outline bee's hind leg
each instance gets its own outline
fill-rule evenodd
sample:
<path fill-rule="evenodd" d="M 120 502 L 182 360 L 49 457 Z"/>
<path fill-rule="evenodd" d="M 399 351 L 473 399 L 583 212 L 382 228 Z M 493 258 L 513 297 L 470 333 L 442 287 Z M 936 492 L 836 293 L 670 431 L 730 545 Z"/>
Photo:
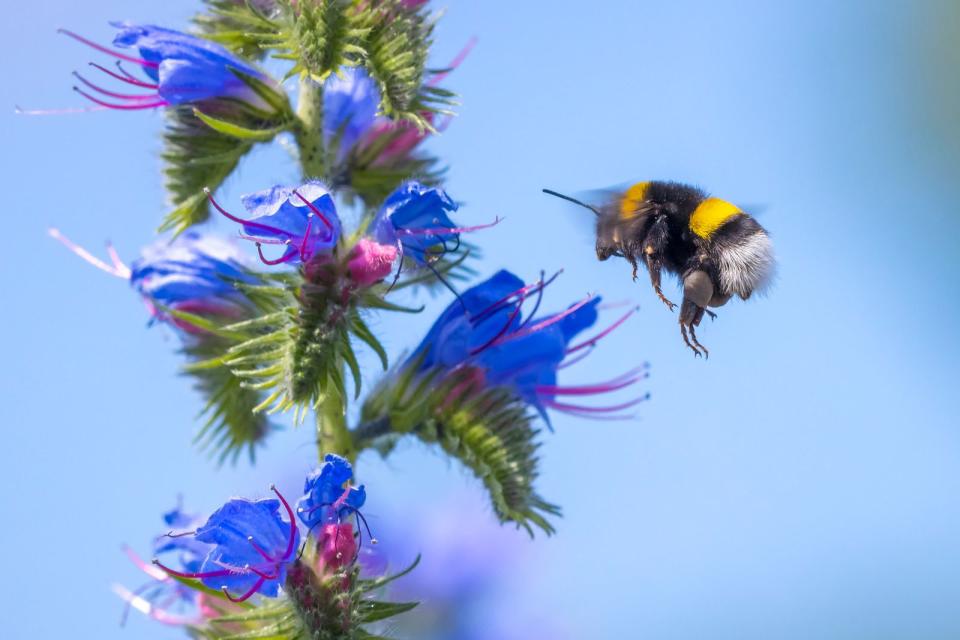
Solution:
<path fill-rule="evenodd" d="M 707 311 L 706 307 L 713 295 L 714 287 L 707 273 L 700 270 L 688 273 L 684 278 L 684 297 L 679 317 L 682 336 L 686 345 L 693 350 L 697 356 L 709 357 L 709 351 L 697 339 L 695 329 L 700 323 L 705 313 L 713 313 Z M 689 339 L 687 334 L 689 328 Z"/>

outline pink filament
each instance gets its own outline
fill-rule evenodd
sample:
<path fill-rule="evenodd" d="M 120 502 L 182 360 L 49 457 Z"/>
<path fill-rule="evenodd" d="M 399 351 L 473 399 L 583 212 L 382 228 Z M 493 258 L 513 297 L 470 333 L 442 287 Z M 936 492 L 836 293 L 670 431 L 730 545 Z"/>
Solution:
<path fill-rule="evenodd" d="M 272 266 L 289 262 L 296 254 L 296 252 L 287 252 L 279 258 L 274 260 L 271 260 L 265 257 L 262 250 L 261 243 L 257 241 L 257 249 L 260 259 L 267 265 Z"/>
<path fill-rule="evenodd" d="M 570 386 L 544 385 L 538 385 L 535 390 L 539 393 L 550 395 L 594 395 L 612 392 L 629 386 L 647 377 L 642 369 L 635 369 L 619 377 L 606 382 L 592 385 Z"/>
<path fill-rule="evenodd" d="M 591 295 L 565 311 L 527 328 L 513 333 L 506 336 L 504 342 L 516 339 L 521 338 L 544 329 L 560 321 L 566 317 L 574 313 L 597 297 L 595 295 Z"/>
<path fill-rule="evenodd" d="M 294 188 L 293 193 L 296 195 L 310 208 L 310 210 L 320 218 L 328 229 L 332 231 L 333 227 L 329 221 L 323 214 L 321 210 L 303 196 Z"/>
<path fill-rule="evenodd" d="M 97 92 L 108 96 L 124 100 L 138 101 L 147 100 L 157 100 L 157 94 L 141 95 L 119 93 L 107 90 L 93 83 L 85 78 L 77 72 L 73 72 L 73 75 L 83 84 Z"/>
<path fill-rule="evenodd" d="M 294 235 L 285 230 L 260 223 L 255 221 L 242 219 L 228 212 L 217 203 L 209 189 L 205 189 L 206 194 L 211 204 L 223 215 L 229 219 L 242 225 L 260 229 L 272 233 L 277 233 L 291 236 Z"/>
<path fill-rule="evenodd" d="M 168 106 L 167 101 L 161 100 L 149 103 L 139 102 L 124 105 L 109 103 L 101 100 L 93 96 L 77 87 L 73 87 L 74 91 L 96 104 L 109 109 L 122 110 L 139 110 L 158 107 Z"/>
<path fill-rule="evenodd" d="M 164 565 L 158 559 L 154 559 L 153 564 L 157 566 L 168 574 L 174 576 L 189 579 L 200 579 L 218 577 L 222 577 L 230 575 L 236 575 L 237 571 L 233 569 L 226 569 L 204 572 L 189 573 L 185 572 L 180 572 Z"/>
<path fill-rule="evenodd" d="M 77 255 L 94 266 L 116 277 L 124 279 L 129 279 L 131 275 L 131 270 L 116 257 L 112 247 L 108 247 L 108 252 L 112 252 L 113 266 L 109 265 L 92 255 L 85 249 L 74 243 L 67 238 L 56 228 L 50 228 L 48 231 L 49 235 L 60 242 Z"/>
<path fill-rule="evenodd" d="M 307 244 L 310 233 L 312 226 L 313 221 L 313 217 L 309 217 L 300 248 L 299 253 L 301 261 L 306 261 L 306 255 Z"/>
<path fill-rule="evenodd" d="M 135 86 L 152 89 L 158 89 L 160 85 L 145 82 L 134 77 L 123 69 L 122 67 L 118 67 L 122 72 L 122 74 L 112 71 L 103 66 L 96 63 L 90 62 L 89 65 L 118 80 Z"/>
<path fill-rule="evenodd" d="M 225 596 L 232 602 L 237 603 L 241 603 L 253 596 L 266 580 L 264 577 L 258 577 L 258 579 L 249 590 L 238 598 L 231 596 L 228 590 L 225 586 L 222 589 Z"/>
<path fill-rule="evenodd" d="M 440 83 L 452 71 L 458 67 L 466 58 L 478 42 L 477 36 L 473 36 L 448 66 L 447 70 L 441 73 L 435 75 L 427 82 L 428 86 L 434 86 Z"/>
<path fill-rule="evenodd" d="M 616 405 L 597 407 L 561 403 L 550 400 L 545 402 L 545 405 L 558 410 L 563 411 L 589 414 L 598 413 L 609 413 L 622 410 L 636 405 L 648 399 L 648 395 L 644 395 L 627 402 Z"/>
<path fill-rule="evenodd" d="M 588 345 L 588 350 L 573 358 L 568 360 L 564 360 L 557 368 L 558 370 L 567 368 L 576 364 L 583 360 L 591 354 L 595 345 Z"/>
<path fill-rule="evenodd" d="M 290 530 L 287 549 L 283 559 L 285 561 L 289 559 L 293 552 L 296 533 L 296 522 L 293 511 L 287 501 L 280 493 L 275 486 L 271 486 L 271 490 L 275 493 L 285 508 L 287 512 L 290 523 Z"/>
<path fill-rule="evenodd" d="M 441 227 L 437 227 L 421 229 L 400 229 L 396 231 L 398 235 L 406 236 L 427 235 L 439 235 L 461 233 L 467 233 L 489 228 L 493 227 L 500 223 L 503 219 L 498 216 L 495 220 L 491 223 L 469 227 L 455 227 L 449 228 Z"/>
<path fill-rule="evenodd" d="M 553 282 L 563 271 L 559 269 L 555 274 L 545 281 L 539 280 L 536 282 L 528 284 L 498 300 L 474 316 L 473 320 L 478 321 L 484 316 L 499 309 L 499 307 L 515 297 L 525 298 L 527 294 L 534 292 L 547 286 Z"/>
<path fill-rule="evenodd" d="M 132 548 L 124 544 L 122 548 L 124 552 L 138 568 L 152 578 L 159 581 L 165 581 L 171 579 L 166 573 L 152 565 L 147 563 L 140 558 Z"/>
<path fill-rule="evenodd" d="M 498 342 L 508 330 L 521 311 L 525 296 L 517 301 L 511 314 L 499 332 L 491 339 L 486 343 L 478 348 L 470 351 L 470 355 L 476 355 L 480 353 Z"/>
<path fill-rule="evenodd" d="M 611 325 L 592 338 L 589 339 L 575 346 L 571 347 L 566 350 L 566 353 L 569 354 L 585 347 L 592 346 L 601 339 L 612 332 L 622 324 L 634 313 L 639 309 L 634 307 Z"/>
<path fill-rule="evenodd" d="M 126 55 L 110 49 L 94 42 L 71 31 L 62 28 L 57 31 L 104 53 L 126 61 L 134 63 L 146 67 L 155 68 L 159 68 L 159 63 L 150 62 L 141 58 Z"/>

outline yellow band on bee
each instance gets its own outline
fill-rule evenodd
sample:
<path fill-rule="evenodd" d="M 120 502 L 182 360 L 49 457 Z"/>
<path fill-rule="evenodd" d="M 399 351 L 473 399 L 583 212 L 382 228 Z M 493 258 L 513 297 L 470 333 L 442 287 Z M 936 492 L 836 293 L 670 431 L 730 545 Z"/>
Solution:
<path fill-rule="evenodd" d="M 637 183 L 630 187 L 624 194 L 620 203 L 620 217 L 625 219 L 634 216 L 639 209 L 641 204 L 645 199 L 647 190 L 650 183 L 648 181 Z"/>
<path fill-rule="evenodd" d="M 728 220 L 743 213 L 736 206 L 726 201 L 716 198 L 708 198 L 700 203 L 691 216 L 689 222 L 690 229 L 698 236 L 702 238 L 707 238 L 711 235 Z"/>

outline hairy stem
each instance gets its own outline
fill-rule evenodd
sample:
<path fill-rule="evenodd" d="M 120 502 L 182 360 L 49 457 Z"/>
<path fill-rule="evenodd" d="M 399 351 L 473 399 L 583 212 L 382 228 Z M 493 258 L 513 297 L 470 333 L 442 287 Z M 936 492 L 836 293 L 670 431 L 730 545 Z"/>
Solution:
<path fill-rule="evenodd" d="M 307 76 L 303 76 L 299 82 L 299 97 L 296 111 L 297 119 L 297 124 L 295 128 L 295 137 L 299 151 L 301 168 L 304 179 L 315 178 L 324 178 L 326 173 L 325 160 L 325 152 L 323 136 L 323 94 L 322 87 Z"/>
<path fill-rule="evenodd" d="M 354 463 L 358 452 L 355 447 L 353 438 L 346 421 L 346 403 L 336 390 L 330 388 L 317 411 L 317 424 L 318 454 L 321 464 L 326 453 L 334 453 L 342 456 Z"/>

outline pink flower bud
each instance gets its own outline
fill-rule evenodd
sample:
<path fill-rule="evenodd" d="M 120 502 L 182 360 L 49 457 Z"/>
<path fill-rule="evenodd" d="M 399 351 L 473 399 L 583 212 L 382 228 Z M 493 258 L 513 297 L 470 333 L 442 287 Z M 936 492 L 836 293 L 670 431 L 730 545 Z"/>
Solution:
<path fill-rule="evenodd" d="M 361 238 L 353 248 L 347 265 L 350 277 L 357 284 L 364 287 L 369 286 L 383 279 L 390 274 L 394 262 L 399 254 L 396 246 L 380 244 L 367 238 Z"/>

